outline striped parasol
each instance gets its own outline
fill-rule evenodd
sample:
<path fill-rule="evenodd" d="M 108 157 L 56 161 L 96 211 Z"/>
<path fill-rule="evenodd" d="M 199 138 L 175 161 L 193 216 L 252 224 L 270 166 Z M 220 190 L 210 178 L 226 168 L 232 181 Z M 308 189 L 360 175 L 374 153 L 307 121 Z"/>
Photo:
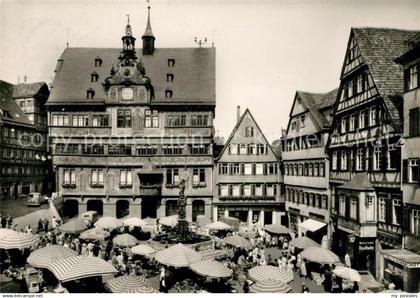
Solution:
<path fill-rule="evenodd" d="M 133 217 L 123 220 L 123 225 L 131 227 L 141 227 L 147 225 L 147 222 L 139 218 L 136 217 Z"/>
<path fill-rule="evenodd" d="M 79 233 L 85 231 L 88 227 L 86 223 L 83 219 L 79 218 L 74 220 L 69 221 L 58 227 L 59 230 L 66 233 Z"/>
<path fill-rule="evenodd" d="M 152 287 L 142 286 L 135 289 L 130 290 L 126 293 L 142 293 L 146 294 L 151 293 L 159 293 L 159 291 Z"/>
<path fill-rule="evenodd" d="M 233 272 L 234 271 L 223 264 L 217 261 L 213 260 L 204 260 L 206 261 L 201 261 L 193 264 L 190 266 L 191 270 L 200 275 L 205 277 L 216 278 L 228 278 L 232 276 Z"/>
<path fill-rule="evenodd" d="M 15 231 L 10 229 L 4 228 L 0 228 L 0 239 L 6 236 L 11 235 L 12 235 L 19 233 Z"/>
<path fill-rule="evenodd" d="M 134 290 L 140 287 L 152 288 L 152 287 L 149 281 L 145 278 L 141 276 L 129 275 L 124 275 L 119 277 L 108 280 L 105 285 L 105 288 L 109 291 L 113 293 L 129 293 L 130 290 Z"/>
<path fill-rule="evenodd" d="M 217 221 L 206 225 L 206 228 L 210 230 L 219 230 L 217 231 L 226 230 L 232 230 L 233 228 L 233 227 L 225 223 L 220 221 Z"/>
<path fill-rule="evenodd" d="M 199 253 L 192 249 L 180 243 L 175 245 L 157 252 L 155 256 L 155 260 L 160 263 L 169 266 L 178 268 L 183 267 L 188 267 L 192 264 L 197 263 L 195 262 L 201 261 L 202 257 Z"/>
<path fill-rule="evenodd" d="M 138 242 L 138 241 L 135 237 L 131 235 L 126 233 L 126 234 L 117 235 L 113 240 L 113 244 L 116 245 L 120 246 L 127 247 L 135 246 Z"/>
<path fill-rule="evenodd" d="M 234 236 L 229 236 L 223 239 L 223 243 L 236 247 L 245 248 L 251 248 L 251 243 L 245 238 L 241 236 L 237 235 L 232 235 Z"/>
<path fill-rule="evenodd" d="M 122 221 L 114 217 L 102 217 L 96 222 L 95 222 L 94 226 L 98 228 L 104 229 L 111 230 L 119 228 L 123 225 Z"/>
<path fill-rule="evenodd" d="M 102 259 L 97 257 L 89 256 L 86 257 L 82 256 L 74 256 L 50 263 L 45 267 L 50 270 L 59 281 L 64 282 L 90 277 L 103 275 L 110 274 L 114 274 L 118 272 L 114 266 Z"/>
<path fill-rule="evenodd" d="M 339 257 L 331 251 L 327 249 L 321 247 L 317 247 L 313 246 L 314 247 L 308 247 L 304 249 L 301 253 L 302 258 L 311 262 L 322 264 L 335 264 L 340 262 Z"/>
<path fill-rule="evenodd" d="M 302 237 L 298 237 L 290 241 L 289 244 L 291 246 L 296 247 L 300 249 L 304 249 L 308 247 L 320 247 L 320 244 L 319 244 L 313 240 L 305 236 L 300 236 Z"/>
<path fill-rule="evenodd" d="M 35 235 L 31 234 L 23 233 L 19 233 L 15 232 L 17 233 L 10 233 L 1 238 L 0 239 L 0 248 L 5 249 L 19 249 L 28 248 L 35 245 L 39 240 L 39 237 Z"/>
<path fill-rule="evenodd" d="M 144 244 L 139 244 L 139 245 L 132 247 L 131 250 L 132 253 L 138 255 L 148 256 L 155 253 L 156 251 L 156 250 L 148 245 Z"/>
<path fill-rule="evenodd" d="M 264 230 L 270 233 L 275 234 L 281 235 L 282 234 L 288 234 L 292 232 L 290 229 L 282 225 L 270 224 L 271 225 L 266 225 L 264 226 Z"/>
<path fill-rule="evenodd" d="M 250 292 L 253 293 L 287 293 L 291 291 L 292 289 L 290 286 L 276 279 L 267 279 L 265 280 L 259 281 L 255 283 L 250 286 Z"/>
<path fill-rule="evenodd" d="M 77 256 L 78 254 L 77 252 L 69 248 L 64 247 L 60 245 L 49 245 L 39 249 L 31 253 L 28 258 L 27 262 L 34 267 L 41 268 L 46 268 L 50 263 L 70 257 Z"/>
<path fill-rule="evenodd" d="M 175 227 L 177 225 L 178 221 L 178 215 L 173 215 L 171 216 L 163 217 L 159 219 L 159 224 L 161 224 L 166 226 Z"/>
<path fill-rule="evenodd" d="M 102 241 L 110 236 L 110 233 L 107 231 L 97 228 L 93 228 L 88 230 L 87 230 L 80 235 L 79 238 L 86 240 L 98 240 Z"/>
<path fill-rule="evenodd" d="M 249 277 L 254 281 L 257 282 L 269 279 L 275 279 L 280 281 L 283 283 L 289 283 L 294 280 L 293 272 L 291 271 L 281 269 L 278 267 L 273 266 L 269 265 L 265 265 L 263 266 L 258 266 L 251 268 L 248 272 Z"/>

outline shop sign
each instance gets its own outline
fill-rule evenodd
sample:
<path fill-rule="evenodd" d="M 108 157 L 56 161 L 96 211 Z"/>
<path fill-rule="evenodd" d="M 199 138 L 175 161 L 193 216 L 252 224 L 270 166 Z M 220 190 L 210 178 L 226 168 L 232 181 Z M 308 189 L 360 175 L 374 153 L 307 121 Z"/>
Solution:
<path fill-rule="evenodd" d="M 359 251 L 374 251 L 375 249 L 375 245 L 374 241 L 359 240 Z"/>

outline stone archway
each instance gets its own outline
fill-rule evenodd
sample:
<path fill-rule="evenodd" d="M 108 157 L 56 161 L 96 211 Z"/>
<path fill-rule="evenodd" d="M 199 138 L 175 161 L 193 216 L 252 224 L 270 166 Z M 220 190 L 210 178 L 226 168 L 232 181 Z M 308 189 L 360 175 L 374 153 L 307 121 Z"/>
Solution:
<path fill-rule="evenodd" d="M 195 222 L 196 222 L 198 214 L 199 215 L 205 215 L 205 202 L 202 200 L 194 200 L 192 203 L 192 221 Z"/>
<path fill-rule="evenodd" d="M 70 218 L 77 217 L 79 213 L 79 202 L 75 199 L 69 199 L 64 201 L 63 209 L 64 217 Z"/>
<path fill-rule="evenodd" d="M 129 208 L 130 204 L 128 200 L 118 200 L 116 203 L 116 217 L 119 218 L 123 218 L 129 215 Z"/>
<path fill-rule="evenodd" d="M 102 200 L 89 200 L 87 203 L 87 211 L 97 211 L 99 215 L 103 215 L 103 204 Z"/>

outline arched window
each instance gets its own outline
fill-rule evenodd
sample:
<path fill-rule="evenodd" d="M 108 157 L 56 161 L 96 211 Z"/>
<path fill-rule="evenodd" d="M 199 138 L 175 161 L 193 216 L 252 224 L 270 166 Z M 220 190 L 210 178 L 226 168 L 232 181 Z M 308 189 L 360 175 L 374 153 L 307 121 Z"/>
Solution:
<path fill-rule="evenodd" d="M 91 73 L 91 82 L 97 82 L 99 78 L 99 76 L 96 72 L 92 72 L 94 73 Z"/>
<path fill-rule="evenodd" d="M 169 89 L 166 89 L 165 92 L 165 97 L 168 98 L 172 98 L 173 95 L 173 91 Z"/>
<path fill-rule="evenodd" d="M 95 61 L 95 67 L 100 67 L 101 66 L 103 61 L 102 60 L 99 56 L 97 57 L 96 57 L 94 61 Z"/>
<path fill-rule="evenodd" d="M 87 91 L 87 99 L 90 99 L 94 98 L 95 95 L 95 91 L 91 88 L 90 87 Z"/>

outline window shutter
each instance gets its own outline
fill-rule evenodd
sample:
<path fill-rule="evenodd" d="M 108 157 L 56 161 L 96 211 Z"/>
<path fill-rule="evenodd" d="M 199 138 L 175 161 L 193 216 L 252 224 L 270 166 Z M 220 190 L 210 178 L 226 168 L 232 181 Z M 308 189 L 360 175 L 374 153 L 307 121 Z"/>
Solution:
<path fill-rule="evenodd" d="M 367 109 L 366 108 L 364 116 L 365 118 L 365 127 L 369 127 L 369 110 Z"/>
<path fill-rule="evenodd" d="M 350 201 L 348 197 L 346 197 L 345 202 L 345 218 L 348 219 L 349 219 L 350 211 Z"/>
<path fill-rule="evenodd" d="M 384 143 L 381 147 L 380 156 L 380 168 L 382 171 L 386 171 L 388 165 L 387 164 L 387 159 L 388 145 L 387 147 Z"/>
<path fill-rule="evenodd" d="M 256 164 L 252 164 L 252 174 L 255 175 L 256 173 Z"/>
<path fill-rule="evenodd" d="M 218 185 L 218 195 L 220 198 L 221 194 L 221 185 Z"/>
<path fill-rule="evenodd" d="M 409 90 L 410 73 L 410 69 L 408 68 L 404 70 L 404 78 L 405 86 L 405 90 Z"/>
<path fill-rule="evenodd" d="M 385 218 L 385 222 L 387 223 L 391 223 L 392 221 L 392 200 L 386 199 L 385 200 L 385 205 L 386 209 L 385 216 L 386 214 Z"/>
<path fill-rule="evenodd" d="M 360 217 L 360 201 L 358 200 L 356 200 L 356 220 L 359 221 Z M 365 199 L 366 201 L 366 198 Z"/>
<path fill-rule="evenodd" d="M 403 182 L 407 183 L 408 181 L 408 160 L 406 159 L 404 160 L 403 161 L 402 178 Z"/>
<path fill-rule="evenodd" d="M 402 170 L 401 169 L 401 147 L 399 146 L 396 147 L 396 152 L 395 156 L 396 160 L 395 165 L 397 166 L 395 166 L 398 171 Z"/>
<path fill-rule="evenodd" d="M 244 175 L 245 170 L 244 169 L 245 165 L 243 164 L 241 164 L 240 167 L 240 174 L 243 175 Z"/>
<path fill-rule="evenodd" d="M 415 109 L 410 109 L 409 114 L 409 135 L 412 136 L 417 136 L 419 133 L 419 108 L 413 108 Z"/>

